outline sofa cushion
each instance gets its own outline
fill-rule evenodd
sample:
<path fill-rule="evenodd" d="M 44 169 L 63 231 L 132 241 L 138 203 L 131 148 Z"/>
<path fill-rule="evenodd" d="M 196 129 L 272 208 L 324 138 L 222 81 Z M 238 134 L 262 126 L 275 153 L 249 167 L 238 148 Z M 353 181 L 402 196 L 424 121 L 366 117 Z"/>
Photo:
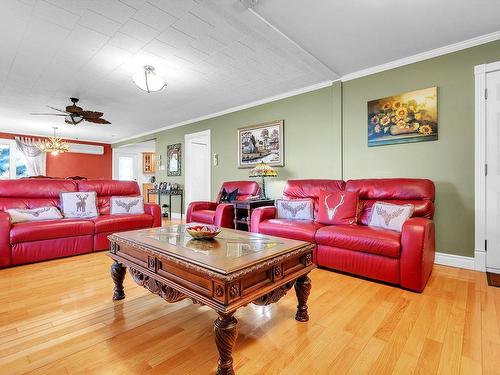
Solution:
<path fill-rule="evenodd" d="M 263 221 L 259 225 L 259 233 L 303 241 L 313 243 L 315 242 L 315 235 L 317 230 L 323 227 L 323 225 L 312 220 L 277 219 L 271 219 Z"/>
<path fill-rule="evenodd" d="M 95 224 L 95 233 L 115 232 L 139 229 L 151 227 L 153 222 L 153 217 L 148 214 L 125 214 L 121 215 L 106 215 L 97 217 L 92 220 Z"/>
<path fill-rule="evenodd" d="M 59 238 L 74 237 L 84 235 L 92 235 L 94 232 L 94 224 L 91 220 L 77 219 L 62 219 L 60 220 L 50 220 L 34 222 L 28 222 L 13 224 L 10 233 L 10 242 L 13 243 L 27 242 Z"/>
<path fill-rule="evenodd" d="M 356 224 L 358 211 L 358 192 L 352 192 L 341 191 L 337 192 L 329 192 L 321 191 L 319 198 L 319 205 L 317 217 L 317 221 L 323 224 L 329 225 Z"/>
<path fill-rule="evenodd" d="M 400 233 L 384 229 L 367 227 L 358 225 L 338 225 L 323 227 L 316 232 L 315 240 L 318 245 L 326 245 L 334 247 L 364 252 L 396 258 L 400 256 Z"/>
<path fill-rule="evenodd" d="M 196 210 L 191 213 L 191 222 L 195 222 L 209 224 L 214 224 L 215 220 L 215 215 L 216 211 L 214 210 Z"/>
<path fill-rule="evenodd" d="M 279 199 L 275 201 L 276 211 L 276 218 L 283 219 L 308 220 L 314 220 L 314 201 L 311 199 L 299 199 L 287 200 Z"/>

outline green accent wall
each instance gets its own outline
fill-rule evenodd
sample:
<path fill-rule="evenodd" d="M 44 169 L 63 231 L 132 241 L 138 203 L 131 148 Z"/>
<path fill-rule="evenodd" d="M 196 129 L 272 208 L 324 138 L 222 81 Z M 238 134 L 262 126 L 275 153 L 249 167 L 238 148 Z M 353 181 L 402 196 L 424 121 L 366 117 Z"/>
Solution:
<path fill-rule="evenodd" d="M 329 87 L 250 108 L 218 117 L 197 122 L 113 145 L 115 148 L 121 145 L 156 139 L 156 149 L 161 155 L 163 164 L 166 165 L 166 149 L 168 144 L 182 143 L 182 177 L 166 177 L 166 170 L 157 172 L 158 180 L 180 183 L 184 187 L 185 168 L 184 135 L 210 129 L 211 133 L 211 152 L 219 155 L 219 162 L 217 166 L 212 166 L 211 174 L 212 178 L 211 190 L 214 200 L 223 181 L 240 180 L 249 180 L 248 173 L 250 169 L 238 169 L 237 164 L 237 128 L 274 120 L 284 120 L 285 166 L 277 169 L 279 177 L 266 179 L 267 196 L 280 197 L 286 181 L 291 178 L 324 178 L 341 179 L 341 138 L 340 127 L 341 121 L 339 108 L 341 88 L 340 82 Z M 173 212 L 179 212 L 178 198 L 173 197 Z"/>
<path fill-rule="evenodd" d="M 500 60 L 500 41 L 498 41 L 342 83 L 336 82 L 329 87 L 228 114 L 113 145 L 113 147 L 156 138 L 157 148 L 166 164 L 166 145 L 181 142 L 183 146 L 183 169 L 181 178 L 166 178 L 166 171 L 159 171 L 157 175 L 160 181 L 169 181 L 184 184 L 184 135 L 211 128 L 212 153 L 219 154 L 219 166 L 212 166 L 212 196 L 215 197 L 222 182 L 228 180 L 248 179 L 248 169 L 237 169 L 237 128 L 272 120 L 284 120 L 285 167 L 278 168 L 279 178 L 267 180 L 268 195 L 275 198 L 280 197 L 286 180 L 292 178 L 333 178 L 410 177 L 429 178 L 435 182 L 437 194 L 436 201 L 437 251 L 456 255 L 473 256 L 474 252 L 474 66 Z M 367 147 L 367 101 L 432 86 L 438 86 L 439 141 L 373 147 Z M 174 205 L 174 211 L 178 211 L 178 205 Z"/>

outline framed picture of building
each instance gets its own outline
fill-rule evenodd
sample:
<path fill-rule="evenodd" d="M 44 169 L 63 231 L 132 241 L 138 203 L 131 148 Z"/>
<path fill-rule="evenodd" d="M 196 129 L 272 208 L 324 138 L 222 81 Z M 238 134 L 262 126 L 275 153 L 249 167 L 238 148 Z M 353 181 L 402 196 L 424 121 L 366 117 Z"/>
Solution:
<path fill-rule="evenodd" d="M 176 143 L 178 144 L 167 145 L 167 176 L 181 176 L 181 143 Z"/>
<path fill-rule="evenodd" d="M 423 89 L 374 100 L 368 102 L 368 147 L 374 146 L 438 140 L 438 116 L 437 87 Z"/>
<path fill-rule="evenodd" d="M 272 166 L 284 166 L 284 149 L 283 134 L 284 120 L 273 121 L 249 126 L 238 129 L 238 168 L 251 168 L 257 164 L 263 162 Z"/>

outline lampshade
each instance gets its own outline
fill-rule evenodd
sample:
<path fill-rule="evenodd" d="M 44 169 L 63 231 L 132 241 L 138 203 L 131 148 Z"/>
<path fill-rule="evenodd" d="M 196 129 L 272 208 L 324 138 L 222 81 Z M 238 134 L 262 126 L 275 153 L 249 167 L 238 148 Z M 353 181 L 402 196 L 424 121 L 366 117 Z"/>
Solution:
<path fill-rule="evenodd" d="M 249 175 L 249 177 L 277 177 L 278 175 L 277 171 L 273 168 L 267 164 L 263 162 L 259 162 L 254 168 L 250 170 Z"/>
<path fill-rule="evenodd" d="M 144 71 L 139 72 L 133 75 L 132 79 L 137 86 L 141 89 L 148 92 L 148 93 L 152 92 L 159 91 L 167 85 L 164 79 L 158 76 L 154 72 L 155 68 L 149 65 L 144 65 Z"/>

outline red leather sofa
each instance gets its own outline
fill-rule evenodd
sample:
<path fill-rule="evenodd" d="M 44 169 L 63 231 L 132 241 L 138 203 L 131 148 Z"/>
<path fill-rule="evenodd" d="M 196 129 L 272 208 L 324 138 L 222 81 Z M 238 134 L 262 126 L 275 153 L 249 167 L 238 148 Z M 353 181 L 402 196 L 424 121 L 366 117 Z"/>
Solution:
<path fill-rule="evenodd" d="M 109 249 L 109 243 L 107 239 L 108 234 L 122 231 L 161 226 L 161 214 L 160 207 L 155 204 L 145 204 L 145 213 L 136 215 L 110 215 L 110 196 L 140 196 L 140 189 L 135 181 L 89 180 L 76 181 L 68 180 L 40 179 L 24 179 L 22 180 L 6 180 L 0 181 L 0 268 L 102 250 Z M 99 216 L 92 219 L 65 219 L 18 223 L 12 224 L 9 216 L 4 210 L 11 208 L 34 208 L 46 206 L 60 206 L 59 195 L 63 191 L 69 192 L 86 191 L 96 191 L 97 195 Z"/>
<path fill-rule="evenodd" d="M 433 182 L 425 179 L 363 179 L 350 181 L 334 180 L 289 180 L 284 190 L 283 199 L 296 199 L 313 198 L 316 214 L 320 190 L 333 191 L 358 191 L 361 209 L 357 225 L 342 225 L 326 226 L 315 221 L 276 219 L 276 207 L 262 207 L 253 211 L 251 222 L 251 231 L 276 236 L 306 241 L 317 245 L 313 260 L 320 266 L 358 275 L 398 285 L 404 288 L 419 292 L 423 290 L 432 270 L 435 252 L 435 227 L 433 222 L 435 190 Z M 401 233 L 367 226 L 370 219 L 371 209 L 376 200 L 396 204 L 413 204 L 415 208 L 412 218 L 405 222 Z"/>
<path fill-rule="evenodd" d="M 258 197 L 260 194 L 260 187 L 258 183 L 253 181 L 232 181 L 228 182 L 224 182 L 218 194 L 215 202 L 201 201 L 191 202 L 188 207 L 186 215 L 186 222 L 189 223 L 193 222 L 219 226 L 227 228 L 234 228 L 234 211 L 232 203 L 221 203 L 221 194 L 224 189 L 229 193 L 233 192 L 236 189 L 238 189 L 237 198 L 238 201 L 242 201 Z"/>

